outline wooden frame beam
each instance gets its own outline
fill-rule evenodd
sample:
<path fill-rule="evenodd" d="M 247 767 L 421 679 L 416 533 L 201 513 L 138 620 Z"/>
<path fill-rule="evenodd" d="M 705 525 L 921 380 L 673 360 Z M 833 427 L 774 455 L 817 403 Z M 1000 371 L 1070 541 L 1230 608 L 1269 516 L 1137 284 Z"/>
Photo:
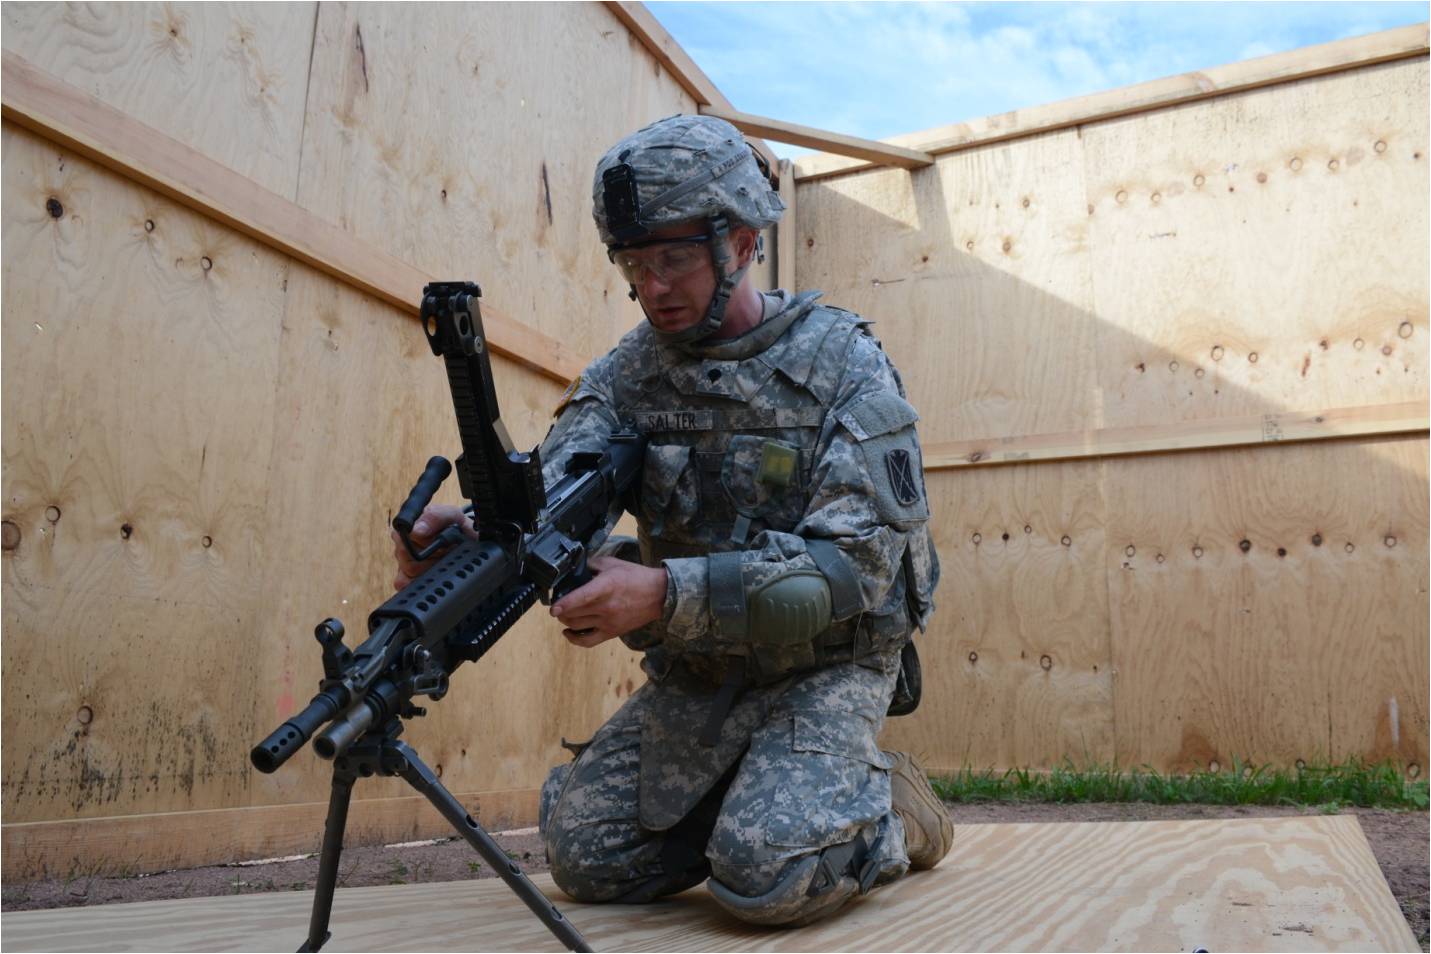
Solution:
<path fill-rule="evenodd" d="M 732 105 L 668 32 L 660 24 L 643 3 L 632 0 L 603 0 L 603 4 L 657 60 L 695 101 L 698 107 L 709 106 L 733 111 Z M 779 159 L 764 141 L 757 138 L 750 142 L 765 157 L 773 172 Z"/>
<path fill-rule="evenodd" d="M 1428 55 L 1428 23 L 1422 23 L 1184 74 L 1038 107 L 892 137 L 885 144 L 922 151 L 934 156 L 1243 91 L 1384 63 Z M 839 154 L 802 157 L 795 162 L 797 183 L 875 168 L 870 161 Z"/>
<path fill-rule="evenodd" d="M 0 69 L 0 116 L 181 204 L 414 316 L 419 314 L 422 287 L 433 277 L 332 225 L 307 210 L 204 155 L 5 51 Z M 586 359 L 562 343 L 484 304 L 482 319 L 494 352 L 564 384 L 586 367 Z"/>
<path fill-rule="evenodd" d="M 912 170 L 934 164 L 934 157 L 928 153 L 876 141 L 847 136 L 782 121 L 711 106 L 701 106 L 699 112 L 726 120 L 745 133 L 764 136 L 776 141 L 812 148 L 823 149 L 827 152 L 856 158 L 883 165 L 889 165 Z"/>
<path fill-rule="evenodd" d="M 923 447 L 925 471 L 1016 463 L 1034 463 L 1249 446 L 1263 444 L 1405 434 L 1426 434 L 1431 428 L 1427 401 L 1304 412 L 1296 411 L 1231 418 L 1221 418 L 1152 426 L 1112 428 L 1068 433 L 1037 435 L 930 444 Z"/>

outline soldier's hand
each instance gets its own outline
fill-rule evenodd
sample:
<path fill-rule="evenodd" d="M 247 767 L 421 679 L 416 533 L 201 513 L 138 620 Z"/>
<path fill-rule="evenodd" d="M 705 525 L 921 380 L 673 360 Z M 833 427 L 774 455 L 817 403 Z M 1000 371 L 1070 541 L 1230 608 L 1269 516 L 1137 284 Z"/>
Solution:
<path fill-rule="evenodd" d="M 664 614 L 667 585 L 667 572 L 664 567 L 652 568 L 611 557 L 594 557 L 588 563 L 596 578 L 566 595 L 551 607 L 551 614 L 564 625 L 563 635 L 574 645 L 589 648 L 660 619 Z"/>
<path fill-rule="evenodd" d="M 414 524 L 410 538 L 419 551 L 432 542 L 443 529 L 455 523 L 461 523 L 468 536 L 475 538 L 476 532 L 471 519 L 458 506 L 450 504 L 429 504 Z M 393 540 L 397 571 L 393 582 L 394 590 L 400 590 L 435 563 L 441 554 L 422 562 L 414 560 L 402 543 L 396 529 L 389 531 Z"/>

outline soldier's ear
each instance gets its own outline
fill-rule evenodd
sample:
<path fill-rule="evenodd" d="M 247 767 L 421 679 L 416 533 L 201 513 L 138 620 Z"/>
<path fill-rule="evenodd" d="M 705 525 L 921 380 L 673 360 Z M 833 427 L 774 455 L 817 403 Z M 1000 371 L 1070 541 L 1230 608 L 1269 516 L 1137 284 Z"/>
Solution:
<path fill-rule="evenodd" d="M 745 226 L 732 230 L 731 237 L 735 259 L 737 267 L 743 267 L 751 263 L 755 259 L 757 241 L 759 234 L 758 230 Z"/>

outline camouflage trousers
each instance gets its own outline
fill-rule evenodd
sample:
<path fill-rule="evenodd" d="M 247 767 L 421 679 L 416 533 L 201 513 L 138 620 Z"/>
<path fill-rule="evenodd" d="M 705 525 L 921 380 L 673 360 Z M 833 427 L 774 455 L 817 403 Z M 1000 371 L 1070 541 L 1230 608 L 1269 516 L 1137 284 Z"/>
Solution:
<path fill-rule="evenodd" d="M 710 892 L 727 911 L 747 922 L 776 925 L 809 924 L 876 886 L 896 880 L 908 870 L 902 820 L 891 810 L 890 759 L 875 743 L 894 688 L 895 671 L 846 662 L 797 676 L 770 687 L 747 689 L 739 704 L 748 721 L 748 747 L 704 791 L 682 792 L 695 806 L 663 831 L 642 824 L 643 771 L 663 780 L 653 796 L 649 777 L 644 798 L 659 798 L 670 767 L 642 764 L 643 724 L 671 704 L 676 687 L 649 680 L 597 733 L 574 762 L 555 767 L 542 789 L 540 825 L 556 885 L 577 901 L 642 903 L 682 891 L 710 878 Z M 684 699 L 707 713 L 710 696 Z M 693 735 L 689 744 L 693 759 L 715 750 L 701 750 Z"/>

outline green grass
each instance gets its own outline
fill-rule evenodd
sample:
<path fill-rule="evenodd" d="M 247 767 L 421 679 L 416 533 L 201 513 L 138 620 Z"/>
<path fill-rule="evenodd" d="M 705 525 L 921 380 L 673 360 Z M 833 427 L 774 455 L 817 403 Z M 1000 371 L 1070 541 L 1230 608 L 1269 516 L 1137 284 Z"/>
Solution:
<path fill-rule="evenodd" d="M 1139 802 L 1161 804 L 1276 805 L 1339 807 L 1348 806 L 1425 810 L 1428 806 L 1428 781 L 1406 779 L 1398 768 L 1389 763 L 1370 765 L 1354 762 L 1341 765 L 1287 770 L 1236 764 L 1227 772 L 1200 771 L 1189 775 L 1163 774 L 1149 768 L 1126 771 L 1101 766 L 1079 769 L 1070 764 L 1045 772 L 1017 768 L 1002 772 L 965 769 L 953 775 L 932 778 L 933 788 L 943 799 L 959 802 L 1002 801 L 1073 802 Z"/>

